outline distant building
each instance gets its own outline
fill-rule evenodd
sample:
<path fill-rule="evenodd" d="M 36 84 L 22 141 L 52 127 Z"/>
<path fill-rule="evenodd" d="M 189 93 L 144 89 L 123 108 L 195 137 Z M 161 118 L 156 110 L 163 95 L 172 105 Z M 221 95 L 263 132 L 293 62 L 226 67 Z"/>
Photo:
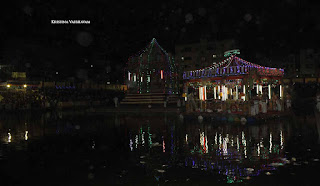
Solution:
<path fill-rule="evenodd" d="M 203 68 L 209 66 L 213 64 L 221 61 L 225 58 L 223 53 L 229 50 L 236 49 L 236 42 L 233 40 L 225 40 L 213 42 L 210 42 L 204 39 L 201 39 L 200 42 L 196 43 L 178 44 L 175 47 L 175 56 L 176 62 L 179 66 L 180 67 L 180 71 L 186 71 Z"/>
<path fill-rule="evenodd" d="M 299 72 L 298 72 L 299 70 L 297 68 L 295 56 L 294 54 L 290 54 L 284 59 L 284 63 L 283 61 L 281 68 L 283 68 L 285 71 L 285 77 L 287 78 L 291 78 L 296 77 Z"/>
<path fill-rule="evenodd" d="M 12 65 L 4 65 L 0 64 L 0 81 L 4 81 L 8 80 L 12 78 L 12 73 L 14 70 L 14 66 Z"/>
<path fill-rule="evenodd" d="M 320 51 L 313 49 L 301 49 L 299 59 L 300 57 L 300 73 L 298 73 L 302 76 L 311 77 L 315 77 L 320 75 L 319 69 L 320 59 Z"/>
<path fill-rule="evenodd" d="M 26 72 L 12 72 L 12 78 L 16 80 L 26 80 L 27 76 L 26 77 Z"/>
<path fill-rule="evenodd" d="M 269 67 L 281 68 L 284 69 L 284 77 L 287 78 L 293 78 L 297 77 L 297 74 L 299 77 L 299 68 L 297 64 L 296 55 L 294 54 L 290 54 L 282 58 L 274 59 L 270 60 L 272 59 L 264 58 L 259 61 L 259 63 Z"/>

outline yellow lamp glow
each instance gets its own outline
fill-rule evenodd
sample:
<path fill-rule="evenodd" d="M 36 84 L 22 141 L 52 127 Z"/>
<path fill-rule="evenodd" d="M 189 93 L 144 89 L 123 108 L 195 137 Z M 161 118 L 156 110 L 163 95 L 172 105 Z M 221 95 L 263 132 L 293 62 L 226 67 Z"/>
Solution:
<path fill-rule="evenodd" d="M 8 142 L 10 143 L 12 139 L 11 133 L 9 131 L 8 136 Z"/>
<path fill-rule="evenodd" d="M 25 140 L 28 140 L 28 131 L 25 131 Z"/>
<path fill-rule="evenodd" d="M 7 84 L 7 88 L 10 88 L 11 85 L 9 84 Z"/>
<path fill-rule="evenodd" d="M 22 86 L 25 88 L 28 86 L 25 84 Z"/>

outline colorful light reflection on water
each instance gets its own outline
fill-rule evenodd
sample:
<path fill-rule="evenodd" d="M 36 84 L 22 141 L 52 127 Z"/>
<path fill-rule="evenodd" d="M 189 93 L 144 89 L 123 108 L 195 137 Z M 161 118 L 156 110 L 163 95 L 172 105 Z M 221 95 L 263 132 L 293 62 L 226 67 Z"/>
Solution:
<path fill-rule="evenodd" d="M 231 183 L 245 182 L 261 175 L 271 175 L 276 174 L 277 168 L 287 166 L 291 161 L 296 163 L 292 165 L 299 165 L 295 158 L 287 157 L 288 153 L 286 147 L 288 142 L 292 141 L 292 137 L 302 134 L 308 138 L 308 134 L 303 134 L 304 129 L 300 129 L 301 125 L 293 126 L 283 121 L 275 121 L 263 124 L 246 126 L 235 124 L 204 122 L 200 124 L 196 121 L 180 120 L 177 115 L 161 114 L 148 115 L 105 114 L 86 116 L 79 116 L 75 114 L 71 116 L 60 114 L 54 116 L 29 119 L 24 117 L 18 119 L 12 118 L 0 121 L 0 136 L 2 140 L 2 145 L 0 151 L 1 157 L 10 156 L 17 152 L 11 148 L 21 151 L 30 151 L 30 146 L 37 147 L 37 143 L 41 142 L 45 146 L 50 145 L 57 149 L 62 145 L 63 152 L 67 157 L 70 149 L 78 148 L 77 152 L 87 152 L 93 161 L 100 161 L 96 156 L 89 153 L 106 153 L 102 161 L 123 162 L 121 166 L 122 172 L 135 172 L 132 167 L 142 168 L 144 172 L 139 174 L 140 178 L 151 176 L 155 182 L 175 180 L 182 177 L 185 181 L 192 180 L 195 172 L 201 177 L 206 175 L 215 176 L 216 182 Z M 53 137 L 53 144 L 47 144 L 46 137 Z M 110 153 L 117 154 L 111 160 L 107 158 Z M 118 165 L 110 166 L 110 171 L 121 167 Z M 51 158 L 59 155 L 54 153 L 49 153 Z M 61 141 L 55 145 L 55 141 Z M 67 136 L 68 141 L 64 141 Z M 79 161 L 89 161 L 80 159 Z M 66 159 L 66 163 L 70 160 Z"/>
<path fill-rule="evenodd" d="M 179 153 L 184 155 L 184 166 L 204 170 L 213 170 L 228 177 L 228 182 L 240 182 L 250 176 L 257 176 L 263 171 L 271 171 L 276 169 L 275 165 L 284 165 L 286 162 L 284 150 L 283 148 L 285 144 L 284 138 L 286 134 L 291 132 L 289 128 L 284 132 L 282 128 L 284 124 L 280 123 L 271 123 L 258 126 L 242 126 L 233 124 L 217 125 L 210 123 L 206 123 L 202 124 L 185 122 L 178 124 L 162 124 L 162 130 L 153 130 L 155 136 L 164 136 L 160 142 L 162 143 L 162 153 L 166 157 L 165 144 L 170 146 L 171 159 Z M 129 144 L 135 141 L 134 145 L 137 147 L 134 151 L 141 153 L 144 152 L 150 155 L 150 150 L 155 147 L 151 145 L 149 150 L 144 145 L 145 139 L 141 138 L 137 140 L 129 138 Z M 138 132 L 144 134 L 144 131 L 152 132 L 152 125 L 144 125 L 142 121 L 139 131 L 132 130 L 131 133 L 134 134 Z M 153 164 L 158 159 L 152 159 L 152 154 L 149 160 L 149 164 Z M 176 162 L 168 161 L 169 166 L 176 166 Z M 156 138 L 153 143 L 158 143 Z"/>

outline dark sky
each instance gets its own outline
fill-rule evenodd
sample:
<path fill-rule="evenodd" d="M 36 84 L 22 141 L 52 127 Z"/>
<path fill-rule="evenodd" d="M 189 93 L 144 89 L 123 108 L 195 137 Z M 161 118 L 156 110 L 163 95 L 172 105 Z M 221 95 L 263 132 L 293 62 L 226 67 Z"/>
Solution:
<path fill-rule="evenodd" d="M 265 1 L 242 1 L 224 0 L 186 1 L 180 0 L 174 1 L 144 1 L 84 0 L 61 1 L 57 0 L 20 0 L 12 2 L 7 0 L 7 5 L 0 8 L 1 21 L 0 26 L 0 34 L 2 55 L 11 57 L 18 49 L 23 57 L 28 56 L 29 61 L 36 64 L 45 61 L 61 62 L 65 66 L 73 67 L 83 65 L 80 59 L 87 58 L 91 59 L 95 53 L 105 53 L 106 59 L 113 61 L 117 64 L 126 62 L 129 56 L 143 48 L 154 36 L 158 41 L 168 52 L 174 52 L 174 45 L 180 43 L 197 41 L 204 36 L 210 40 L 235 39 L 245 57 L 252 59 L 266 58 L 271 59 L 281 59 L 291 53 L 296 53 L 301 48 L 309 47 L 314 48 L 318 47 L 316 42 L 319 38 L 320 24 L 318 11 L 320 7 L 310 2 L 301 0 Z M 53 25 L 49 22 L 53 19 L 58 20 L 79 19 L 91 20 L 91 25 Z M 30 44 L 35 48 L 30 48 Z"/>

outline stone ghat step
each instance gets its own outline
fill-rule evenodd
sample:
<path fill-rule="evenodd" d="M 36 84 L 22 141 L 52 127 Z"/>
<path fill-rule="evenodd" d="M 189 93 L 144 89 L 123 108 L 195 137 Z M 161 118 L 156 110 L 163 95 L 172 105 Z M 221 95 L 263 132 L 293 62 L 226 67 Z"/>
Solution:
<path fill-rule="evenodd" d="M 127 96 L 124 98 L 135 99 L 164 99 L 167 97 L 163 96 Z M 176 96 L 167 96 L 168 99 L 177 99 L 180 97 Z"/>
<path fill-rule="evenodd" d="M 135 93 L 128 93 L 127 96 L 132 95 L 137 96 L 141 96 L 146 95 L 144 96 L 148 95 L 146 96 L 153 95 L 165 95 L 165 93 L 141 93 L 143 94 Z"/>
<path fill-rule="evenodd" d="M 136 96 L 130 95 L 125 97 L 135 98 L 139 99 L 140 98 L 165 98 L 164 94 L 163 96 L 154 95 L 154 96 L 149 95 L 151 96 L 144 96 L 146 95 L 142 96 Z"/>
<path fill-rule="evenodd" d="M 170 98 L 179 98 L 179 96 L 167 96 Z"/>
<path fill-rule="evenodd" d="M 126 97 L 135 98 L 139 99 L 140 98 L 164 98 L 167 96 L 163 95 L 126 95 Z M 172 96 L 170 95 L 166 97 L 171 98 L 178 98 L 178 96 L 174 96 L 176 95 Z"/>
<path fill-rule="evenodd" d="M 147 97 L 139 98 L 127 97 L 122 100 L 124 101 L 138 101 L 151 100 L 164 101 L 165 99 L 165 97 L 161 98 L 157 98 L 151 97 L 153 98 Z M 169 98 L 168 102 L 169 101 L 176 101 L 179 99 L 177 98 Z"/>
<path fill-rule="evenodd" d="M 122 102 L 119 104 L 164 104 L 163 101 L 148 101 L 140 102 L 142 101 L 138 102 Z"/>
<path fill-rule="evenodd" d="M 127 93 L 126 96 L 180 96 L 177 94 L 170 94 L 158 93 L 154 93 L 148 94 L 150 93 L 140 94 L 135 94 Z"/>
<path fill-rule="evenodd" d="M 134 96 L 138 97 L 145 96 L 160 96 L 175 97 L 179 97 L 179 95 L 173 94 L 168 95 L 164 94 L 128 94 L 125 96 Z"/>
<path fill-rule="evenodd" d="M 124 99 L 123 100 L 123 101 L 130 102 L 145 101 L 164 101 L 164 99 L 147 99 L 149 98 L 141 99 L 130 99 L 126 98 Z"/>
<path fill-rule="evenodd" d="M 152 103 L 160 104 L 164 104 L 164 101 L 158 101 L 150 100 L 146 100 L 140 101 L 142 100 L 136 101 L 126 101 L 124 100 L 119 103 L 121 104 L 145 104 L 150 103 L 154 104 Z M 170 104 L 175 104 L 178 102 L 174 101 L 170 101 L 166 103 Z"/>

